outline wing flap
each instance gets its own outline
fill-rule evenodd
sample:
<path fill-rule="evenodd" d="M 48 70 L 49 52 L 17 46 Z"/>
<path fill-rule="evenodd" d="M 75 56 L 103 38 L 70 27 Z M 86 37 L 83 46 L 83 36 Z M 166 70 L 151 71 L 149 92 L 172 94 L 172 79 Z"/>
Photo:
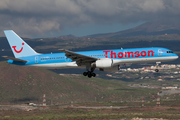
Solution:
<path fill-rule="evenodd" d="M 21 59 L 20 59 L 12 57 L 6 56 L 2 56 L 3 58 L 10 59 L 14 61 L 26 63 L 29 62 Z"/>

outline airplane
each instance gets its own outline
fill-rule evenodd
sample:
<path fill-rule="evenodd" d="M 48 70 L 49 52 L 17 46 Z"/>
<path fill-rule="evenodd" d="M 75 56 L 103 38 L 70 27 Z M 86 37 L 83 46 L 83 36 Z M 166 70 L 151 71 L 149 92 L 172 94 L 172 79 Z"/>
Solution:
<path fill-rule="evenodd" d="M 6 58 L 8 63 L 14 64 L 16 65 L 42 67 L 48 69 L 69 68 L 82 68 L 82 67 L 86 68 L 86 72 L 83 73 L 84 76 L 88 76 L 89 78 L 97 76 L 94 72 L 95 69 L 99 69 L 100 71 L 113 72 L 119 71 L 120 67 L 120 65 L 137 63 L 141 63 L 156 62 L 156 67 L 155 71 L 157 72 L 159 71 L 158 67 L 159 63 L 167 61 L 171 61 L 177 59 L 179 55 L 177 55 L 170 50 L 166 48 L 158 47 L 136 48 L 126 49 L 121 48 L 121 49 L 102 50 L 88 51 L 75 52 L 64 49 L 58 49 L 63 53 L 54 53 L 44 54 L 38 53 L 34 50 L 22 39 L 12 30 L 5 30 L 4 32 L 7 39 L 15 57 L 3 56 L 2 57 Z"/>

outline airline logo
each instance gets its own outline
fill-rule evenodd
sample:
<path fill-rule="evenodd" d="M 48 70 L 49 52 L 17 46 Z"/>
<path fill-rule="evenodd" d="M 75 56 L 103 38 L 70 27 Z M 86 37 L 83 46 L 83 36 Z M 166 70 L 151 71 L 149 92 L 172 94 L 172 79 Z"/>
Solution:
<path fill-rule="evenodd" d="M 12 47 L 16 53 L 21 53 L 23 49 L 23 47 L 20 47 L 22 48 L 18 51 L 17 49 L 16 51 L 16 46 L 12 46 Z M 24 43 L 21 44 L 24 45 Z"/>
<path fill-rule="evenodd" d="M 144 57 L 149 56 L 147 57 L 154 56 L 154 54 L 153 50 L 148 50 L 150 51 L 138 51 L 132 52 L 134 51 L 128 52 L 123 52 L 125 53 L 121 52 L 117 53 L 112 51 L 102 51 L 105 53 L 105 57 L 108 58 L 108 53 L 110 52 L 111 59 L 112 58 L 118 58 L 116 57 L 121 58 L 126 57 L 124 58 L 130 57 L 128 58 L 133 57 Z"/>

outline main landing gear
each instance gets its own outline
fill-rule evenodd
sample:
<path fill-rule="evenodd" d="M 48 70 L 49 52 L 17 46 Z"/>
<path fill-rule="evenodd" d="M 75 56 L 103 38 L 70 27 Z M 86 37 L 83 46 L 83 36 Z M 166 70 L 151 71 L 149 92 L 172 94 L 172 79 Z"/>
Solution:
<path fill-rule="evenodd" d="M 91 67 L 91 64 L 87 64 L 86 67 L 87 72 L 84 72 L 83 74 L 84 76 L 88 76 L 89 78 L 97 76 L 96 75 L 96 74 L 92 72 L 95 70 L 95 66 Z M 90 69 L 90 70 L 89 71 L 89 69 Z"/>
<path fill-rule="evenodd" d="M 90 71 L 86 72 L 83 73 L 84 76 L 88 76 L 89 78 L 97 76 L 96 75 L 96 74 Z"/>
<path fill-rule="evenodd" d="M 159 72 L 159 68 L 158 70 L 159 64 L 162 62 L 156 62 L 156 67 L 155 72 Z"/>

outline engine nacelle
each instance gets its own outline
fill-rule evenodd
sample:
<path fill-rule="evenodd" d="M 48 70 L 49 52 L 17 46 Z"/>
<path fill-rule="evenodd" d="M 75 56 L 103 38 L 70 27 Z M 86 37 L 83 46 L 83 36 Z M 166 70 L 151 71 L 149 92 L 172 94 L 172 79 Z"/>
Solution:
<path fill-rule="evenodd" d="M 120 68 L 119 65 L 118 66 L 114 66 L 109 68 L 99 68 L 100 71 L 111 72 L 118 72 Z"/>
<path fill-rule="evenodd" d="M 95 64 L 97 68 L 108 68 L 112 67 L 113 63 L 113 60 L 112 60 L 108 58 L 104 58 L 104 59 L 97 60 L 95 63 Z"/>

